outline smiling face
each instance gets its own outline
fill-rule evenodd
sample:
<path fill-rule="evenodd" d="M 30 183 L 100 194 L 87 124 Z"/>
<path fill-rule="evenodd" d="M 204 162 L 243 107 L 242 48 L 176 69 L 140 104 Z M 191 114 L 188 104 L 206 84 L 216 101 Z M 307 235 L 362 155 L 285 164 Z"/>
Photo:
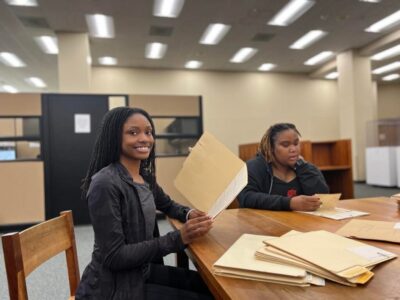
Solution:
<path fill-rule="evenodd" d="M 135 113 L 129 117 L 126 121 L 123 126 L 122 132 L 121 159 L 125 159 L 130 160 L 139 161 L 147 159 L 149 156 L 154 144 L 153 129 L 149 120 L 143 115 L 139 113 Z"/>
<path fill-rule="evenodd" d="M 278 133 L 274 142 L 273 150 L 273 154 L 275 159 L 275 163 L 285 166 L 293 167 L 299 158 L 300 152 L 300 143 L 299 136 L 296 131 L 292 129 L 288 129 Z"/>

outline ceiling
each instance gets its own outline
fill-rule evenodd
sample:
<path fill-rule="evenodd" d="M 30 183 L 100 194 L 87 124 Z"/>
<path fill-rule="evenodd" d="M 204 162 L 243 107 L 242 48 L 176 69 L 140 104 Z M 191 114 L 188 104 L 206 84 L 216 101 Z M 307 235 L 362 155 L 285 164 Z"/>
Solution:
<path fill-rule="evenodd" d="M 304 66 L 306 60 L 322 51 L 328 50 L 338 53 L 350 49 L 364 47 L 390 33 L 400 29 L 399 25 L 383 33 L 372 33 L 363 31 L 368 26 L 400 9 L 400 0 L 383 0 L 379 3 L 370 3 L 357 0 L 317 0 L 313 7 L 288 27 L 271 26 L 266 24 L 289 0 L 186 0 L 179 18 L 164 18 L 152 16 L 153 0 L 38 0 L 39 7 L 26 7 L 10 6 L 0 0 L 0 52 L 14 52 L 28 65 L 23 68 L 11 68 L 0 63 L 0 85 L 7 84 L 14 86 L 20 91 L 38 91 L 25 82 L 24 78 L 31 76 L 41 77 L 46 83 L 48 91 L 57 91 L 57 55 L 43 54 L 32 37 L 44 34 L 57 34 L 57 32 L 87 32 L 86 14 L 100 13 L 113 16 L 116 36 L 112 39 L 90 38 L 89 42 L 93 65 L 98 66 L 97 58 L 103 56 L 113 56 L 117 58 L 119 67 L 183 69 L 186 61 L 199 60 L 203 62 L 202 70 L 258 72 L 257 68 L 263 63 L 273 63 L 278 66 L 272 72 L 311 73 L 322 66 Z M 232 26 L 225 38 L 217 45 L 201 45 L 198 41 L 209 23 L 224 23 Z M 330 33 L 319 41 L 304 50 L 291 50 L 288 46 L 311 29 L 321 29 Z M 150 42 L 160 42 L 168 44 L 168 50 L 163 59 L 155 60 L 145 58 L 144 53 L 145 45 Z M 258 49 L 258 53 L 245 63 L 238 64 L 229 62 L 234 53 L 242 47 L 253 47 Z M 170 36 L 159 36 L 169 32 Z M 254 40 L 257 35 L 262 40 Z"/>

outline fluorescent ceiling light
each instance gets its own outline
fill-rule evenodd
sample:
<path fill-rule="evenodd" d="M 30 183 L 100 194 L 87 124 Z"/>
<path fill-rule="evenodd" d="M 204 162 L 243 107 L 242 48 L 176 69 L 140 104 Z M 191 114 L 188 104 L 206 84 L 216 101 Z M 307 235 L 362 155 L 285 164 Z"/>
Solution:
<path fill-rule="evenodd" d="M 12 67 L 25 67 L 26 65 L 19 57 L 12 53 L 8 52 L 0 52 L 0 61 L 6 65 Z"/>
<path fill-rule="evenodd" d="M 263 71 L 269 71 L 275 68 L 276 66 L 275 64 L 269 63 L 265 63 L 261 65 L 260 65 L 258 69 L 258 70 Z"/>
<path fill-rule="evenodd" d="M 90 36 L 98 38 L 114 38 L 115 35 L 114 30 L 114 24 L 113 17 L 105 15 L 99 14 L 95 14 L 93 15 L 86 15 L 86 20 L 88 27 Z"/>
<path fill-rule="evenodd" d="M 35 37 L 35 40 L 37 44 L 38 44 L 42 51 L 48 54 L 58 54 L 59 51 L 58 46 L 58 42 L 56 37 L 50 36 L 38 36 L 40 37 Z"/>
<path fill-rule="evenodd" d="M 104 57 L 100 57 L 98 58 L 98 62 L 102 65 L 116 65 L 117 63 L 117 59 L 115 57 L 105 56 Z"/>
<path fill-rule="evenodd" d="M 41 78 L 35 77 L 28 77 L 30 78 L 26 78 L 25 81 L 29 83 L 31 85 L 38 88 L 45 88 L 47 86 Z"/>
<path fill-rule="evenodd" d="M 242 63 L 248 60 L 257 53 L 258 49 L 255 48 L 245 47 L 246 48 L 242 48 L 236 52 L 234 56 L 230 59 L 230 62 L 235 63 Z"/>
<path fill-rule="evenodd" d="M 155 0 L 154 2 L 153 11 L 153 15 L 158 17 L 177 18 L 179 15 L 182 9 L 184 4 L 184 0 Z"/>
<path fill-rule="evenodd" d="M 294 49 L 304 49 L 322 38 L 327 35 L 327 32 L 320 30 L 311 30 L 293 43 L 289 48 Z"/>
<path fill-rule="evenodd" d="M 325 61 L 334 55 L 332 51 L 324 51 L 307 60 L 304 64 L 307 65 L 315 65 Z"/>
<path fill-rule="evenodd" d="M 337 73 L 339 72 L 334 71 L 336 72 L 332 72 L 326 75 L 325 78 L 328 79 L 337 79 L 339 74 Z"/>
<path fill-rule="evenodd" d="M 395 70 L 400 68 L 400 61 L 396 61 L 396 62 L 391 63 L 387 65 L 383 66 L 373 70 L 372 73 L 375 74 L 380 74 Z"/>
<path fill-rule="evenodd" d="M 373 24 L 367 28 L 366 27 L 365 31 L 370 32 L 380 32 L 386 29 L 388 29 L 396 25 L 400 22 L 400 10 L 398 10 L 398 11 Z"/>
<path fill-rule="evenodd" d="M 216 24 L 211 24 L 207 27 L 200 40 L 200 43 L 203 44 L 214 45 L 219 43 L 226 34 L 227 34 L 231 27 L 230 25 L 221 24 L 219 23 L 214 23 Z"/>
<path fill-rule="evenodd" d="M 146 58 L 153 59 L 161 59 L 165 54 L 167 49 L 167 45 L 166 44 L 158 43 L 149 43 L 146 45 L 145 54 Z"/>
<path fill-rule="evenodd" d="M 400 54 L 400 44 L 398 45 L 380 52 L 376 54 L 371 57 L 372 60 L 383 60 L 397 55 Z"/>
<path fill-rule="evenodd" d="M 378 3 L 382 1 L 380 0 L 361 0 L 359 1 L 363 2 Z"/>
<path fill-rule="evenodd" d="M 38 4 L 36 0 L 5 0 L 8 5 L 17 6 L 29 6 L 33 7 L 34 6 L 38 6 Z"/>
<path fill-rule="evenodd" d="M 382 78 L 382 80 L 386 81 L 390 81 L 395 80 L 399 78 L 400 78 L 400 74 L 392 74 L 388 75 Z"/>
<path fill-rule="evenodd" d="M 19 91 L 16 88 L 10 85 L 3 85 L 2 87 L 4 91 L 8 92 L 9 93 L 16 93 Z"/>
<path fill-rule="evenodd" d="M 315 4 L 315 0 L 290 0 L 268 23 L 269 25 L 282 26 L 287 26 L 292 23 L 302 15 Z"/>
<path fill-rule="evenodd" d="M 192 60 L 187 62 L 186 61 L 185 68 L 193 69 L 196 69 L 201 67 L 203 63 L 200 61 Z"/>

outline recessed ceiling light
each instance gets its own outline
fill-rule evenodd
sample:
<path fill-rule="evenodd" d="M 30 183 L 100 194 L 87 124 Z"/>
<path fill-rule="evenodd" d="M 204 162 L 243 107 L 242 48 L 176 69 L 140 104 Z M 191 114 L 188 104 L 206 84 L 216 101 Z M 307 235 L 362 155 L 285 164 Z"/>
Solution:
<path fill-rule="evenodd" d="M 93 15 L 86 15 L 86 20 L 88 27 L 90 36 L 97 38 L 114 38 L 115 35 L 114 30 L 114 24 L 113 17 L 105 15 L 99 14 L 95 14 Z"/>
<path fill-rule="evenodd" d="M 8 5 L 17 6 L 29 6 L 33 7 L 34 6 L 38 6 L 38 4 L 36 0 L 5 0 Z"/>
<path fill-rule="evenodd" d="M 214 45 L 219 43 L 226 34 L 227 34 L 231 27 L 232 26 L 228 25 L 217 23 L 216 23 L 208 25 L 199 42 L 202 44 Z"/>
<path fill-rule="evenodd" d="M 235 63 L 242 63 L 248 60 L 257 53 L 258 49 L 255 48 L 245 47 L 246 48 L 242 48 L 236 52 L 234 56 L 230 59 L 230 62 Z"/>
<path fill-rule="evenodd" d="M 192 60 L 187 62 L 186 61 L 185 68 L 193 69 L 196 69 L 201 67 L 203 63 L 200 61 Z"/>
<path fill-rule="evenodd" d="M 339 72 L 334 71 L 336 72 L 332 72 L 326 75 L 325 78 L 328 79 L 337 79 L 339 74 L 337 73 Z"/>
<path fill-rule="evenodd" d="M 387 65 L 383 66 L 373 70 L 372 73 L 375 74 L 380 74 L 395 70 L 400 68 L 400 61 L 396 61 L 396 62 L 391 63 Z"/>
<path fill-rule="evenodd" d="M 315 4 L 315 0 L 290 0 L 268 23 L 269 25 L 280 26 L 287 26 L 292 23 L 296 20 Z"/>
<path fill-rule="evenodd" d="M 10 85 L 3 85 L 2 87 L 4 91 L 8 92 L 9 93 L 16 93 L 19 91 L 16 88 Z"/>
<path fill-rule="evenodd" d="M 59 51 L 58 46 L 58 42 L 56 37 L 50 36 L 38 36 L 40 37 L 35 37 L 35 40 L 37 44 L 38 44 L 42 51 L 48 54 L 58 54 Z"/>
<path fill-rule="evenodd" d="M 359 0 L 360 2 L 364 2 L 377 3 L 381 2 L 381 0 Z"/>
<path fill-rule="evenodd" d="M 380 52 L 376 54 L 371 57 L 372 60 L 382 60 L 393 57 L 399 54 L 400 54 L 400 44 L 396 46 L 395 46 Z"/>
<path fill-rule="evenodd" d="M 155 0 L 154 2 L 153 11 L 153 15 L 158 17 L 177 18 L 179 15 L 182 9 L 184 4 L 184 0 Z"/>
<path fill-rule="evenodd" d="M 100 57 L 98 58 L 98 62 L 102 65 L 116 65 L 117 63 L 117 59 L 115 57 L 105 56 L 104 57 Z"/>
<path fill-rule="evenodd" d="M 399 78 L 400 78 L 400 74 L 392 74 L 388 75 L 382 78 L 382 80 L 386 81 L 390 81 L 395 80 Z"/>
<path fill-rule="evenodd" d="M 388 29 L 396 25 L 400 22 L 400 10 L 398 10 L 398 11 L 373 24 L 367 28 L 366 27 L 365 31 L 370 32 L 380 32 L 386 29 Z"/>
<path fill-rule="evenodd" d="M 153 43 L 149 43 L 146 45 L 145 52 L 145 57 L 151 59 L 161 59 L 165 54 L 167 49 L 167 45 L 162 43 L 158 43 L 157 42 Z"/>
<path fill-rule="evenodd" d="M 26 65 L 19 57 L 12 53 L 8 52 L 0 52 L 0 61 L 4 64 L 11 67 L 25 67 Z"/>
<path fill-rule="evenodd" d="M 41 88 L 45 88 L 47 86 L 41 78 L 35 77 L 28 77 L 30 78 L 26 78 L 25 81 L 29 83 L 31 85 L 35 87 Z"/>
<path fill-rule="evenodd" d="M 269 63 L 265 63 L 261 65 L 260 65 L 258 69 L 258 70 L 263 71 L 269 71 L 275 68 L 276 66 L 275 64 Z"/>
<path fill-rule="evenodd" d="M 314 56 L 307 60 L 304 64 L 307 65 L 315 65 L 321 63 L 325 61 L 334 55 L 332 51 L 324 51 Z"/>
<path fill-rule="evenodd" d="M 304 49 L 322 38 L 327 35 L 327 32 L 320 30 L 312 30 L 307 33 L 294 42 L 289 48 L 294 49 Z"/>

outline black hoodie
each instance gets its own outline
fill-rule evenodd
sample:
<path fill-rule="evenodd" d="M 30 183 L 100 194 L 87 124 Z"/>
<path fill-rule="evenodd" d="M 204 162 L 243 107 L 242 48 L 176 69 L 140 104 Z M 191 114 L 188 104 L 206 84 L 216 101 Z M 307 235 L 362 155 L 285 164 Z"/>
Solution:
<path fill-rule="evenodd" d="M 263 156 L 257 153 L 257 156 L 247 162 L 248 176 L 248 183 L 247 185 L 238 196 L 240 207 L 247 208 L 265 209 L 272 210 L 290 210 L 290 204 L 291 198 L 286 195 L 288 194 L 270 194 L 273 188 L 274 182 L 274 178 L 272 174 L 272 169 Z M 296 174 L 296 178 L 301 188 L 302 195 L 313 195 L 317 193 L 328 193 L 329 189 L 323 176 L 319 169 L 309 162 L 305 162 L 295 169 Z"/>

